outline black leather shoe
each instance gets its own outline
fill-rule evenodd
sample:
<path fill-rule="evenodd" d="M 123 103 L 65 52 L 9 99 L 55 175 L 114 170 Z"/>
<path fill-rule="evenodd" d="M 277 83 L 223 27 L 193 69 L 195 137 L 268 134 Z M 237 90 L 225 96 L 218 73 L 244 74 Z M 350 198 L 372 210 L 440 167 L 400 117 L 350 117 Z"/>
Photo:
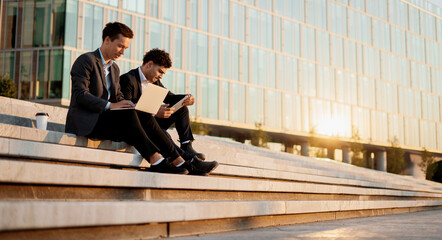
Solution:
<path fill-rule="evenodd" d="M 182 149 L 187 153 L 191 154 L 198 157 L 199 159 L 204 160 L 205 160 L 205 155 L 203 153 L 199 153 L 194 150 L 192 146 L 192 141 L 187 142 L 189 143 L 181 144 L 181 149 Z"/>
<path fill-rule="evenodd" d="M 198 159 L 198 157 L 194 157 L 194 158 L 186 162 L 182 167 L 186 168 L 189 172 L 190 175 L 196 175 L 207 176 L 219 166 L 218 162 L 214 161 L 208 161 L 208 162 Z"/>
<path fill-rule="evenodd" d="M 162 162 L 156 165 L 151 165 L 149 169 L 150 172 L 166 173 L 175 174 L 183 174 L 185 175 L 189 173 L 189 171 L 185 168 L 181 167 L 177 167 L 167 161 L 167 159 L 164 159 Z"/>

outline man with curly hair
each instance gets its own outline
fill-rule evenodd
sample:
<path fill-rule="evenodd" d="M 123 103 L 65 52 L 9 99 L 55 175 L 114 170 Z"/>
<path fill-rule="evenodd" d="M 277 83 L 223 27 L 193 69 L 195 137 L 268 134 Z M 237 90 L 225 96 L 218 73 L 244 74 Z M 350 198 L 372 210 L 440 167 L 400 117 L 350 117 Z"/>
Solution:
<path fill-rule="evenodd" d="M 155 48 L 146 53 L 143 58 L 143 63 L 140 67 L 131 70 L 120 77 L 121 88 L 125 99 L 129 100 L 136 104 L 140 98 L 144 88 L 150 83 L 163 87 L 161 80 L 166 71 L 172 66 L 172 62 L 168 53 L 163 50 Z M 169 91 L 165 99 L 163 104 L 155 116 L 155 118 L 162 129 L 167 133 L 167 129 L 174 123 L 178 134 L 181 147 L 175 146 L 177 150 L 184 158 L 195 157 L 199 159 L 205 160 L 205 155 L 194 150 L 192 146 L 192 142 L 194 139 L 190 125 L 189 111 L 187 107 L 194 104 L 195 99 L 191 94 L 187 94 L 188 98 L 183 103 L 183 107 L 182 107 L 176 111 L 171 106 L 180 99 L 184 97 L 183 95 L 176 95 Z"/>

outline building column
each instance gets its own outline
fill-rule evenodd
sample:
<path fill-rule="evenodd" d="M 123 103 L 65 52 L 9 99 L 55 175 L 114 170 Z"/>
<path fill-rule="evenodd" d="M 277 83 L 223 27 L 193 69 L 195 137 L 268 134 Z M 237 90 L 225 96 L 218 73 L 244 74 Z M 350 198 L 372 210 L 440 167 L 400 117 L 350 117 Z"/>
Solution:
<path fill-rule="evenodd" d="M 285 151 L 285 152 L 290 153 L 294 153 L 294 146 L 293 148 L 294 144 L 292 143 L 286 143 L 288 142 L 284 143 Z"/>
<path fill-rule="evenodd" d="M 387 168 L 387 156 L 386 151 L 379 151 L 375 152 L 375 158 L 376 166 L 376 170 L 382 171 L 386 172 Z"/>
<path fill-rule="evenodd" d="M 309 154 L 309 148 L 310 144 L 307 142 L 303 142 L 305 143 L 301 143 L 301 155 L 303 156 L 307 156 L 308 158 Z"/>
<path fill-rule="evenodd" d="M 335 158 L 335 149 L 333 148 L 327 148 L 327 158 L 332 159 L 334 160 Z"/>
<path fill-rule="evenodd" d="M 342 161 L 345 163 L 351 163 L 350 155 L 350 151 L 349 147 L 343 147 L 342 150 Z"/>

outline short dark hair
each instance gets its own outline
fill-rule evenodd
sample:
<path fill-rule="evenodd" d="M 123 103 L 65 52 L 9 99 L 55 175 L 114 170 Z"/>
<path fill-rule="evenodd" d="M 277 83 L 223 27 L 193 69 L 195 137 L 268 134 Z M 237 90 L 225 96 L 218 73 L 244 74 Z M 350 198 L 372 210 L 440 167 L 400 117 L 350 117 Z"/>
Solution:
<path fill-rule="evenodd" d="M 133 37 L 133 32 L 129 27 L 122 23 L 118 22 L 108 22 L 102 32 L 102 40 L 104 41 L 106 37 L 110 37 L 111 41 L 112 41 L 118 38 L 119 36 L 117 35 L 121 34 L 125 37 L 132 39 Z"/>
<path fill-rule="evenodd" d="M 158 49 L 159 48 L 154 48 L 145 54 L 143 58 L 143 64 L 144 64 L 150 61 L 153 61 L 153 63 L 166 68 L 170 68 L 172 66 L 172 62 L 169 55 L 166 51 Z"/>

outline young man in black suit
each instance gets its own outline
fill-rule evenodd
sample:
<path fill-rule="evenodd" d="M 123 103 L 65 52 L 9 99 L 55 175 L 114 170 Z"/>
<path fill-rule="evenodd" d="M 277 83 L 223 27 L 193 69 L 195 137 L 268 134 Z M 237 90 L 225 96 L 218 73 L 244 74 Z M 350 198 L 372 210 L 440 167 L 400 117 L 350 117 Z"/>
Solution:
<path fill-rule="evenodd" d="M 164 88 L 161 80 L 166 71 L 172 66 L 172 62 L 168 53 L 162 50 L 155 48 L 146 53 L 143 59 L 143 63 L 140 67 L 131 70 L 120 77 L 120 83 L 124 98 L 131 101 L 136 104 L 140 98 L 144 88 L 149 82 Z M 192 142 L 194 139 L 190 124 L 189 111 L 187 107 L 194 104 L 195 99 L 191 94 L 187 94 L 188 98 L 183 103 L 183 107 L 176 111 L 171 106 L 184 96 L 182 95 L 176 95 L 169 91 L 164 101 L 165 105 L 163 105 L 155 116 L 155 118 L 160 126 L 165 132 L 174 123 L 178 133 L 181 146 L 181 148 L 175 145 L 178 152 L 183 152 L 197 157 L 204 160 L 205 158 L 204 154 L 195 151 L 192 146 Z"/>
<path fill-rule="evenodd" d="M 151 163 L 150 171 L 166 173 L 186 174 L 196 169 L 208 173 L 214 169 L 213 167 L 196 163 L 185 162 L 151 114 L 140 112 L 133 109 L 134 105 L 131 101 L 124 99 L 120 90 L 119 79 L 120 72 L 118 66 L 114 61 L 124 54 L 125 50 L 129 47 L 133 34 L 132 30 L 121 22 L 107 23 L 102 33 L 103 44 L 96 51 L 83 54 L 76 59 L 71 70 L 71 79 L 72 83 L 71 100 L 66 121 L 65 131 L 86 137 L 124 141 L 134 146 L 146 160 Z M 116 108 L 129 108 L 126 110 L 111 111 Z"/>

